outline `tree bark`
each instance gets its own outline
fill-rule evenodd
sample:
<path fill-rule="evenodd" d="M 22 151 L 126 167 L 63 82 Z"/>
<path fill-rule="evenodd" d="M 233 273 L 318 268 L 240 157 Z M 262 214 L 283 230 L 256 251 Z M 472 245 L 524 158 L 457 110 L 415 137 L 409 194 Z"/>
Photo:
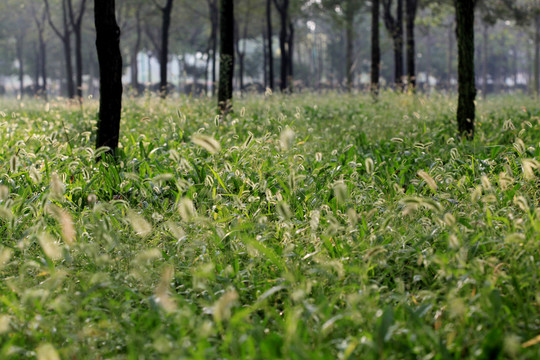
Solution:
<path fill-rule="evenodd" d="M 290 22 L 289 17 L 289 0 L 273 0 L 280 16 L 280 21 L 281 25 L 279 37 L 280 43 L 281 60 L 280 79 L 280 88 L 281 92 L 289 92 L 291 89 L 289 78 L 292 74 L 292 69 L 288 69 L 291 63 L 292 54 L 290 41 L 291 37 L 289 33 Z"/>
<path fill-rule="evenodd" d="M 25 33 L 24 31 L 16 35 L 16 45 L 15 43 L 16 48 L 17 60 L 19 64 L 18 72 L 19 82 L 19 95 L 21 99 L 24 97 L 24 47 Z"/>
<path fill-rule="evenodd" d="M 208 0 L 210 22 L 211 24 L 211 31 L 209 41 L 209 47 L 211 51 L 211 74 L 212 78 L 211 91 L 211 95 L 215 97 L 217 80 L 216 67 L 216 63 L 217 43 L 219 23 L 219 12 L 217 0 Z"/>
<path fill-rule="evenodd" d="M 417 14 L 418 0 L 406 0 L 406 25 L 407 43 L 406 47 L 407 53 L 407 61 L 408 83 L 410 90 L 415 91 L 416 85 L 416 64 L 415 60 L 416 56 L 415 43 L 415 34 L 414 34 L 416 14 Z"/>
<path fill-rule="evenodd" d="M 403 0 L 397 0 L 397 5 L 396 16 L 394 17 L 391 12 L 393 3 L 393 0 L 382 0 L 384 11 L 384 19 L 385 25 L 393 40 L 394 54 L 394 64 L 395 86 L 397 91 L 403 91 L 403 73 L 404 75 L 403 66 Z"/>
<path fill-rule="evenodd" d="M 218 106 L 221 112 L 225 114 L 232 111 L 233 83 L 234 67 L 234 4 L 233 0 L 220 0 L 220 57 L 220 62 L 218 98 Z"/>
<path fill-rule="evenodd" d="M 536 97 L 538 97 L 540 90 L 540 15 L 536 15 L 534 21 L 535 34 L 534 47 L 534 69 L 533 73 L 534 79 L 534 92 Z"/>
<path fill-rule="evenodd" d="M 456 19 L 457 27 L 458 55 L 458 99 L 457 118 L 459 135 L 468 139 L 472 139 L 474 135 L 475 105 L 476 89 L 475 84 L 474 61 L 474 10 L 476 1 L 468 0 L 455 0 Z"/>
<path fill-rule="evenodd" d="M 66 0 L 62 0 L 62 24 L 63 28 L 61 32 L 52 21 L 50 9 L 48 0 L 44 0 L 47 17 L 48 22 L 52 29 L 62 42 L 66 69 L 66 76 L 67 94 L 68 98 L 73 99 L 75 96 L 75 86 L 73 80 L 73 68 L 71 58 L 71 33 L 72 31 L 69 26 L 68 20 Z"/>
<path fill-rule="evenodd" d="M 371 91 L 372 95 L 377 96 L 379 92 L 380 63 L 381 59 L 379 36 L 380 8 L 379 0 L 372 0 L 372 6 L 371 33 Z"/>
<path fill-rule="evenodd" d="M 447 64 L 447 89 L 449 92 L 452 88 L 452 72 L 453 74 L 452 68 L 453 56 L 454 40 L 454 36 L 455 36 L 453 23 L 452 21 L 449 25 L 448 32 L 448 41 Z"/>
<path fill-rule="evenodd" d="M 82 24 L 83 16 L 85 12 L 86 8 L 86 0 L 81 0 L 80 6 L 78 14 L 74 14 L 72 0 L 67 0 L 69 18 L 75 37 L 75 49 L 76 71 L 76 94 L 79 101 L 82 101 L 83 94 L 82 87 L 83 68 L 82 55 Z"/>
<path fill-rule="evenodd" d="M 354 47 L 353 43 L 354 39 L 354 9 L 352 4 L 351 6 L 351 0 L 349 0 L 347 4 L 346 12 L 345 16 L 346 30 L 346 67 L 347 71 L 346 78 L 346 87 L 348 92 L 352 92 L 354 77 L 354 62 L 353 57 Z"/>
<path fill-rule="evenodd" d="M 140 95 L 140 87 L 138 79 L 139 75 L 138 59 L 138 55 L 140 51 L 141 39 L 142 35 L 141 18 L 142 2 L 137 7 L 135 17 L 136 25 L 135 32 L 136 30 L 135 36 L 136 36 L 134 45 L 131 54 L 130 64 L 131 72 L 131 85 L 133 90 L 136 95 Z"/>
<path fill-rule="evenodd" d="M 166 98 L 168 94 L 168 83 L 167 74 L 169 37 L 169 33 L 171 21 L 171 17 L 173 2 L 173 0 L 167 0 L 167 1 L 164 7 L 158 7 L 162 13 L 162 21 L 161 42 L 159 59 L 160 63 L 160 94 L 161 98 Z"/>
<path fill-rule="evenodd" d="M 483 31 L 483 38 L 482 65 L 482 94 L 484 98 L 486 98 L 488 90 L 487 85 L 488 80 L 487 71 L 488 45 L 488 24 L 484 22 Z"/>
<path fill-rule="evenodd" d="M 267 34 L 267 43 L 268 51 L 267 49 L 268 63 L 268 85 L 273 92 L 274 88 L 274 73 L 273 50 L 273 46 L 272 42 L 273 34 L 272 23 L 271 0 L 266 0 Z"/>
<path fill-rule="evenodd" d="M 105 146 L 109 147 L 114 155 L 118 146 L 121 114 L 122 86 L 122 58 L 120 50 L 120 29 L 116 21 L 115 10 L 115 0 L 95 0 L 94 11 L 96 34 L 96 44 L 98 56 L 100 72 L 100 104 L 96 146 L 97 148 Z"/>

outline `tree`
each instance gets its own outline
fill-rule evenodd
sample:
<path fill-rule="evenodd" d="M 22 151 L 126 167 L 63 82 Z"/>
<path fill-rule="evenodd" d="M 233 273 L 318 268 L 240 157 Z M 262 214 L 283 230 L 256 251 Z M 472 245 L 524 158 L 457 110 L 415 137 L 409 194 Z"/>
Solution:
<path fill-rule="evenodd" d="M 393 0 L 382 0 L 384 11 L 384 23 L 389 33 L 393 40 L 394 48 L 394 75 L 396 90 L 401 91 L 403 90 L 403 31 L 403 0 L 397 0 L 396 11 L 395 17 L 392 13 L 393 5 Z"/>
<path fill-rule="evenodd" d="M 168 51 L 169 44 L 169 31 L 171 23 L 171 16 L 173 4 L 173 0 L 166 0 L 165 6 L 160 6 L 157 0 L 154 0 L 155 5 L 161 13 L 162 17 L 161 32 L 161 39 L 159 52 L 160 74 L 160 95 L 162 98 L 166 98 L 168 94 L 168 86 L 167 69 L 169 50 Z"/>
<path fill-rule="evenodd" d="M 268 85 L 273 92 L 274 88 L 274 65 L 272 40 L 273 36 L 272 21 L 272 15 L 271 6 L 272 0 L 266 0 L 266 11 L 267 33 L 267 52 L 268 64 L 267 62 L 268 68 Z"/>
<path fill-rule="evenodd" d="M 100 75 L 100 103 L 96 145 L 97 148 L 105 146 L 109 147 L 111 152 L 114 154 L 118 146 L 120 128 L 122 91 L 122 58 L 120 50 L 120 29 L 116 21 L 115 8 L 115 0 L 95 0 L 94 11 L 96 34 L 96 45 L 98 56 Z"/>
<path fill-rule="evenodd" d="M 375 96 L 377 96 L 379 91 L 380 63 L 381 59 L 379 37 L 380 7 L 379 0 L 372 0 L 371 19 L 371 86 L 371 93 Z"/>
<path fill-rule="evenodd" d="M 55 25 L 51 15 L 49 0 L 44 0 L 47 15 L 47 19 L 50 26 L 61 41 L 63 46 L 64 57 L 66 69 L 66 76 L 67 94 L 68 98 L 73 99 L 75 96 L 75 86 L 73 80 L 73 69 L 71 57 L 72 53 L 71 48 L 71 40 L 72 30 L 69 23 L 68 17 L 67 0 L 60 0 L 62 9 L 61 16 L 61 29 Z"/>
<path fill-rule="evenodd" d="M 292 75 L 293 71 L 292 66 L 292 53 L 294 30 L 289 14 L 290 0 L 273 0 L 280 17 L 280 31 L 279 38 L 281 57 L 281 61 L 280 90 L 283 92 L 292 91 Z"/>
<path fill-rule="evenodd" d="M 38 36 L 39 47 L 38 54 L 38 59 L 36 59 L 39 67 L 38 72 L 40 73 L 42 80 L 42 85 L 36 84 L 39 88 L 35 90 L 40 90 L 42 96 L 47 100 L 47 60 L 46 43 L 44 34 L 45 32 L 46 12 L 44 6 L 40 11 L 41 13 L 39 14 L 37 9 L 35 3 L 32 3 L 31 10 L 33 18 L 35 23 Z"/>
<path fill-rule="evenodd" d="M 76 92 L 78 100 L 82 101 L 83 94 L 82 89 L 83 68 L 82 55 L 82 26 L 83 18 L 86 8 L 86 0 L 81 0 L 80 3 L 79 9 L 77 13 L 74 12 L 73 0 L 67 0 L 69 18 L 72 29 L 75 36 L 75 51 L 76 73 Z"/>
<path fill-rule="evenodd" d="M 406 0 L 406 27 L 407 41 L 406 45 L 407 59 L 407 63 L 408 85 L 413 92 L 416 86 L 416 67 L 415 60 L 416 56 L 415 45 L 415 36 L 414 32 L 416 15 L 418 6 L 418 0 Z"/>
<path fill-rule="evenodd" d="M 219 78 L 218 101 L 218 106 L 221 112 L 225 114 L 232 110 L 233 85 L 234 65 L 234 0 L 220 0 L 220 48 L 220 65 Z"/>
<path fill-rule="evenodd" d="M 476 0 L 454 0 L 456 17 L 458 50 L 458 98 L 457 119 L 459 135 L 469 139 L 474 138 L 475 100 L 476 94 L 474 60 L 474 13 Z"/>
<path fill-rule="evenodd" d="M 362 2 L 359 0 L 322 0 L 321 3 L 323 9 L 330 13 L 333 20 L 344 28 L 345 32 L 345 53 L 346 85 L 347 91 L 351 91 L 353 86 L 355 62 L 354 59 L 354 42 L 355 38 L 354 27 L 354 20 L 356 15 L 360 9 Z"/>

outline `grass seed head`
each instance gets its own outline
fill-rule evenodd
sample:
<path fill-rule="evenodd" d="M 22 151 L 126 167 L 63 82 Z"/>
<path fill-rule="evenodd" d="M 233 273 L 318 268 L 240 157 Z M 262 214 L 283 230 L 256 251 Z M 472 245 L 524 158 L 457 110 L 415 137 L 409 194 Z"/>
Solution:
<path fill-rule="evenodd" d="M 231 316 L 231 310 L 237 302 L 239 296 L 235 289 L 228 291 L 221 296 L 215 303 L 213 307 L 213 315 L 215 323 L 220 323 L 224 320 L 228 320 Z"/>
<path fill-rule="evenodd" d="M 221 151 L 221 146 L 217 140 L 216 140 L 212 137 L 202 134 L 194 134 L 196 135 L 192 136 L 191 141 L 195 144 L 202 147 L 210 153 L 215 154 Z"/>
<path fill-rule="evenodd" d="M 178 205 L 178 211 L 183 221 L 188 222 L 190 221 L 197 216 L 196 210 L 194 204 L 192 200 L 188 198 L 185 198 L 181 199 Z"/>
<path fill-rule="evenodd" d="M 284 201 L 282 200 L 276 204 L 276 209 L 279 217 L 283 220 L 287 220 L 292 216 L 289 205 Z"/>
<path fill-rule="evenodd" d="M 152 232 L 152 227 L 150 223 L 141 215 L 131 210 L 129 210 L 127 214 L 128 219 L 133 229 L 137 235 L 143 238 L 149 236 Z"/>
<path fill-rule="evenodd" d="M 423 179 L 433 192 L 436 192 L 438 188 L 438 187 L 434 179 L 426 172 L 422 170 L 417 171 L 417 175 Z"/>
<path fill-rule="evenodd" d="M 10 324 L 11 320 L 10 316 L 6 315 L 0 315 L 0 335 L 4 334 L 10 331 Z"/>
<path fill-rule="evenodd" d="M 333 185 L 334 194 L 339 204 L 342 204 L 346 202 L 348 198 L 348 189 L 346 185 L 343 181 L 338 181 Z"/>
<path fill-rule="evenodd" d="M 4 185 L 0 185 L 0 201 L 6 201 L 9 197 L 9 189 L 8 187 Z"/>
<path fill-rule="evenodd" d="M 166 265 L 163 270 L 161 275 L 160 280 L 155 290 L 156 299 L 159 305 L 167 312 L 171 312 L 176 311 L 177 305 L 168 293 L 169 287 L 170 289 L 170 284 L 173 279 L 174 275 L 174 267 L 171 265 Z"/>
<path fill-rule="evenodd" d="M 64 190 L 64 185 L 61 180 L 58 174 L 55 172 L 56 173 L 52 173 L 51 177 L 50 188 L 50 193 L 52 198 L 59 201 L 63 198 Z"/>
<path fill-rule="evenodd" d="M 48 343 L 44 343 L 44 344 L 39 345 L 37 349 L 36 350 L 37 360 L 60 360 L 60 357 L 58 353 L 52 344 Z"/>
<path fill-rule="evenodd" d="M 39 242 L 44 253 L 53 261 L 60 260 L 63 256 L 61 247 L 56 240 L 55 241 L 50 234 L 44 233 L 39 236 Z"/>
<path fill-rule="evenodd" d="M 295 134 L 293 130 L 288 127 L 287 127 L 281 132 L 280 137 L 280 145 L 282 150 L 285 151 L 289 149 L 293 144 L 295 138 Z"/>
<path fill-rule="evenodd" d="M 368 157 L 368 158 L 365 159 L 365 166 L 367 174 L 371 175 L 373 173 L 374 169 L 374 163 L 372 159 Z"/>

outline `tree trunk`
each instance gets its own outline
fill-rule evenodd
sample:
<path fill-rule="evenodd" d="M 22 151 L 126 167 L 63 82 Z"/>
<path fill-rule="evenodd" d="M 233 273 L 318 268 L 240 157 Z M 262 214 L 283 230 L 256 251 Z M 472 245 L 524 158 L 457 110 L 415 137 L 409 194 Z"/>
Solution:
<path fill-rule="evenodd" d="M 141 39 L 142 32 L 141 21 L 141 11 L 143 5 L 139 4 L 136 10 L 136 35 L 135 42 L 131 54 L 130 64 L 131 72 L 131 85 L 133 90 L 136 95 L 140 95 L 140 88 L 138 79 L 139 75 L 138 59 L 138 55 L 140 51 Z"/>
<path fill-rule="evenodd" d="M 24 33 L 17 36 L 16 37 L 16 48 L 17 60 L 19 64 L 18 72 L 19 82 L 19 95 L 21 100 L 24 96 L 24 43 L 25 35 Z"/>
<path fill-rule="evenodd" d="M 407 51 L 407 61 L 408 83 L 410 90 L 415 91 L 416 85 L 416 67 L 415 60 L 416 56 L 415 43 L 415 37 L 414 33 L 416 13 L 417 13 L 417 7 L 418 3 L 417 0 L 406 0 L 406 9 L 407 19 L 406 23 L 407 43 L 406 47 Z"/>
<path fill-rule="evenodd" d="M 96 44 L 98 56 L 100 72 L 100 103 L 99 116 L 96 145 L 97 148 L 105 146 L 109 147 L 113 155 L 118 146 L 121 114 L 122 86 L 122 58 L 120 50 L 120 30 L 116 22 L 115 9 L 115 0 L 95 0 L 94 11 L 96 34 Z"/>
<path fill-rule="evenodd" d="M 540 15 L 536 15 L 534 21 L 535 32 L 534 49 L 534 70 L 533 74 L 534 78 L 534 92 L 536 97 L 538 97 L 540 89 Z"/>
<path fill-rule="evenodd" d="M 234 4 L 233 0 L 221 0 L 220 7 L 220 34 L 221 38 L 220 45 L 220 62 L 218 98 L 218 105 L 221 112 L 226 113 L 232 111 L 233 82 L 234 66 Z"/>
<path fill-rule="evenodd" d="M 209 5 L 211 25 L 210 46 L 212 54 L 211 62 L 212 68 L 212 78 L 211 93 L 212 97 L 215 96 L 216 92 L 217 77 L 216 70 L 217 69 L 216 62 L 217 44 L 219 21 L 219 12 L 217 2 L 217 0 L 210 0 Z"/>
<path fill-rule="evenodd" d="M 295 36 L 293 21 L 289 21 L 288 29 L 289 28 L 287 44 L 288 44 L 288 56 L 287 61 L 288 59 L 287 70 L 287 77 L 288 91 L 292 93 L 294 82 L 293 84 L 294 56 L 294 34 Z"/>
<path fill-rule="evenodd" d="M 354 73 L 354 65 L 353 56 L 354 48 L 353 44 L 354 38 L 354 12 L 351 5 L 349 3 L 347 7 L 346 18 L 346 67 L 347 71 L 346 80 L 346 87 L 348 92 L 351 92 L 353 87 Z"/>
<path fill-rule="evenodd" d="M 488 47 L 488 24 L 484 22 L 483 31 L 483 38 L 482 65 L 482 94 L 485 99 L 487 97 L 488 87 L 487 88 L 488 82 L 487 69 Z"/>
<path fill-rule="evenodd" d="M 267 32 L 267 43 L 268 51 L 267 49 L 268 63 L 268 86 L 273 92 L 274 88 L 274 70 L 272 38 L 273 38 L 272 20 L 271 5 L 271 0 L 266 0 Z"/>
<path fill-rule="evenodd" d="M 280 43 L 281 58 L 280 81 L 280 91 L 285 92 L 290 91 L 289 75 L 290 77 L 293 73 L 289 68 L 291 61 L 292 54 L 290 41 L 291 37 L 289 33 L 290 22 L 289 17 L 289 0 L 274 0 L 274 3 L 280 15 L 280 21 L 281 25 L 279 37 Z"/>
<path fill-rule="evenodd" d="M 83 73 L 82 52 L 82 22 L 83 18 L 86 8 L 86 0 L 81 0 L 80 5 L 79 12 L 75 15 L 73 8 L 72 0 L 67 0 L 68 10 L 70 23 L 72 28 L 75 35 L 75 49 L 76 71 L 76 92 L 78 100 L 81 102 L 83 97 L 82 84 Z"/>
<path fill-rule="evenodd" d="M 371 39 L 371 91 L 372 95 L 377 96 L 379 92 L 380 62 L 381 56 L 380 50 L 379 35 L 380 7 L 379 0 L 372 0 Z"/>
<path fill-rule="evenodd" d="M 393 40 L 394 58 L 394 74 L 396 91 L 403 91 L 403 14 L 403 0 L 397 0 L 397 5 L 396 16 L 394 17 L 391 12 L 392 8 L 393 0 L 383 0 L 384 18 L 385 25 Z"/>
<path fill-rule="evenodd" d="M 475 100 L 476 93 L 474 67 L 474 13 L 475 1 L 467 0 L 455 0 L 456 19 L 457 25 L 458 57 L 458 106 L 457 113 L 458 131 L 460 135 L 468 139 L 474 138 Z"/>
<path fill-rule="evenodd" d="M 448 43 L 447 64 L 447 90 L 450 91 L 452 87 L 452 69 L 453 55 L 452 57 L 454 47 L 453 42 L 455 34 L 453 30 L 454 30 L 453 22 L 452 21 L 449 25 L 448 32 Z"/>
<path fill-rule="evenodd" d="M 162 13 L 162 22 L 160 62 L 160 95 L 162 98 L 166 98 L 168 94 L 167 68 L 168 62 L 169 28 L 170 30 L 172 8 L 173 4 L 173 0 L 167 0 L 166 5 L 160 9 Z"/>

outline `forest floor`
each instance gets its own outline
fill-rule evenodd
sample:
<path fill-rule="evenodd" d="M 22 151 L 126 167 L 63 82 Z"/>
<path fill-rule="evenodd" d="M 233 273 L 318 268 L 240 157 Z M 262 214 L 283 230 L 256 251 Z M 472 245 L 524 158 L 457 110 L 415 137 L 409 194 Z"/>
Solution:
<path fill-rule="evenodd" d="M 540 103 L 521 95 L 479 100 L 476 139 L 470 143 L 456 140 L 455 100 L 441 95 L 415 96 L 386 93 L 375 104 L 369 96 L 328 94 L 252 96 L 235 101 L 236 113 L 223 119 L 215 116 L 214 102 L 186 98 L 163 101 L 152 97 L 125 101 L 118 162 L 94 160 L 104 151 L 94 151 L 96 103 L 86 103 L 83 109 L 60 102 L 0 102 L 0 358 L 77 359 L 89 358 L 308 359 L 384 359 L 540 358 L 540 173 Z"/>

